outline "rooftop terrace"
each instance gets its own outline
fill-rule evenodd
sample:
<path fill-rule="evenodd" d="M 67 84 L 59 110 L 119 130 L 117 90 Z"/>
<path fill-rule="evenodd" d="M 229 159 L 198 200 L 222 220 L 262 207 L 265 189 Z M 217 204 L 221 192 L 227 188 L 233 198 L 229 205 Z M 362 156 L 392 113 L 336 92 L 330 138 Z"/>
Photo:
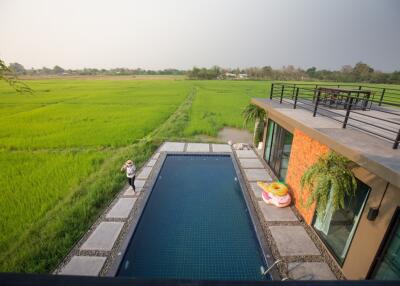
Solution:
<path fill-rule="evenodd" d="M 270 98 L 252 98 L 253 103 L 267 110 L 270 115 L 307 134 L 336 151 L 344 155 L 361 166 L 398 187 L 400 186 L 400 151 L 398 150 L 400 129 L 400 105 L 394 101 L 386 102 L 381 97 L 377 98 L 373 90 L 335 88 L 300 86 L 279 83 L 272 86 Z"/>

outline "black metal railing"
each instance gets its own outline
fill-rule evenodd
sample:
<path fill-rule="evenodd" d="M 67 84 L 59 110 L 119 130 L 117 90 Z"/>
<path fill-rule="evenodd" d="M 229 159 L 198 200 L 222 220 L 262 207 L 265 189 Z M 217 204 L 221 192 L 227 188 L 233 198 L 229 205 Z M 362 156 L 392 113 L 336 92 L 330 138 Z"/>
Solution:
<path fill-rule="evenodd" d="M 384 86 L 380 86 L 369 84 L 362 85 L 352 84 L 344 84 L 322 83 L 315 84 L 313 83 L 294 83 L 276 82 L 272 85 L 285 85 L 288 89 L 292 89 L 298 87 L 317 89 L 321 87 L 335 88 L 342 89 L 363 90 L 372 91 L 372 99 L 377 101 L 378 105 L 381 106 L 383 102 L 390 103 L 400 103 L 400 89 L 393 88 Z"/>
<path fill-rule="evenodd" d="M 374 136 L 387 140 L 393 144 L 393 149 L 398 149 L 400 140 L 400 93 L 398 98 L 389 94 L 389 102 L 386 99 L 388 89 L 379 90 L 379 97 L 372 88 L 367 90 L 365 86 L 360 86 L 357 88 L 351 85 L 339 85 L 322 86 L 306 84 L 272 83 L 270 93 L 270 100 L 279 100 L 279 103 L 287 103 L 293 106 L 294 109 L 300 107 L 311 111 L 314 117 L 320 115 L 330 118 L 342 124 L 342 128 L 346 128 L 350 126 Z"/>

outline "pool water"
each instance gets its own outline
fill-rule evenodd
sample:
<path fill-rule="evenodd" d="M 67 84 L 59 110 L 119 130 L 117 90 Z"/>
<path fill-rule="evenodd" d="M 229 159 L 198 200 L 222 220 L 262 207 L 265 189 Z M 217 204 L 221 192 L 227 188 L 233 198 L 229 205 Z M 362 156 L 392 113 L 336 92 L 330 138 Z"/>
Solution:
<path fill-rule="evenodd" d="M 260 274 L 260 266 L 265 264 L 262 254 L 244 199 L 240 185 L 238 181 L 231 157 L 227 155 L 167 155 L 151 194 L 127 249 L 117 275 L 127 277 L 162 279 L 230 280 L 258 280 L 267 279 Z"/>

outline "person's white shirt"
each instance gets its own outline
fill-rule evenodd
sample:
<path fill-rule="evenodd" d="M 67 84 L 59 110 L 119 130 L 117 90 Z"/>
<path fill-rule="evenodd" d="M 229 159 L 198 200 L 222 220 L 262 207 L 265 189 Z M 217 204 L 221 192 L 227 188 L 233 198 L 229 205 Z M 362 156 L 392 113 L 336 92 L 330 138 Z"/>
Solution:
<path fill-rule="evenodd" d="M 126 176 L 129 178 L 133 178 L 135 175 L 136 168 L 135 165 L 130 165 L 132 166 L 127 166 L 126 169 Z"/>

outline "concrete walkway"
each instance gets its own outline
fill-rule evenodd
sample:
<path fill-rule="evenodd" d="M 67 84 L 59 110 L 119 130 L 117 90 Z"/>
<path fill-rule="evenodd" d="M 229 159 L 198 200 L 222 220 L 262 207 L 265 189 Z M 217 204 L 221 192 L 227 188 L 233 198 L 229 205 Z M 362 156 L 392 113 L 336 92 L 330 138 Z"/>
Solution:
<path fill-rule="evenodd" d="M 160 152 L 177 152 L 232 153 L 231 147 L 226 144 L 217 144 L 170 142 L 165 142 L 137 174 L 137 180 L 135 181 L 136 193 L 131 189 L 125 187 L 89 231 L 74 248 L 64 262 L 55 273 L 73 275 L 85 275 L 94 276 L 101 275 L 107 262 L 115 258 L 115 251 L 120 247 L 118 243 L 126 238 L 126 231 L 136 211 L 135 204 L 142 193 L 147 191 L 147 182 L 153 173 L 153 169 L 160 157 Z M 257 212 L 263 225 L 266 229 L 267 240 L 271 242 L 278 251 L 278 258 L 288 261 L 287 266 L 289 277 L 293 279 L 337 279 L 324 261 L 319 251 L 291 209 L 287 208 L 281 209 L 266 205 L 261 198 L 262 190 L 257 186 L 256 181 L 272 182 L 268 169 L 253 150 L 236 150 L 234 154 L 237 158 L 241 169 L 255 204 Z M 304 256 L 314 258 L 309 261 L 304 261 Z"/>

